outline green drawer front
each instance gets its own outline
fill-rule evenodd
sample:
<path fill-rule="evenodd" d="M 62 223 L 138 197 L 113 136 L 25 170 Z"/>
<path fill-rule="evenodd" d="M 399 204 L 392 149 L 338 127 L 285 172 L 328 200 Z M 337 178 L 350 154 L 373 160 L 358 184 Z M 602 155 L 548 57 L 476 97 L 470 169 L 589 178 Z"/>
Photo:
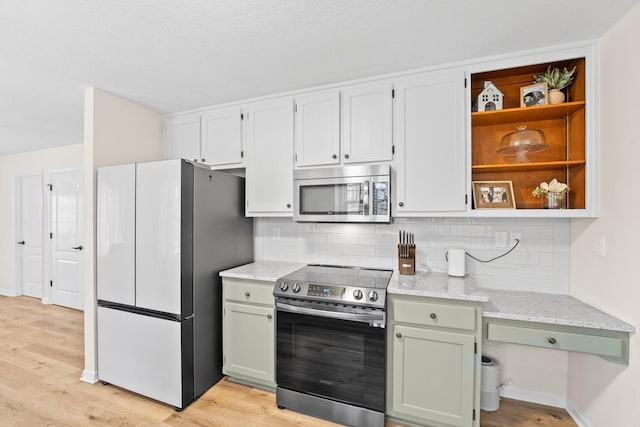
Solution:
<path fill-rule="evenodd" d="M 273 288 L 274 284 L 265 282 L 265 284 L 234 281 L 223 281 L 225 300 L 231 300 L 243 302 L 248 302 L 267 305 L 274 306 Z"/>
<path fill-rule="evenodd" d="M 510 326 L 489 323 L 487 326 L 487 339 L 494 341 L 504 342 L 549 348 L 594 354 L 603 356 L 620 357 L 622 353 L 623 344 L 621 339 L 610 337 L 606 337 L 584 334 Z"/>
<path fill-rule="evenodd" d="M 398 301 L 393 301 L 393 319 L 397 322 L 412 323 L 421 325 L 473 330 L 476 328 L 475 308 L 440 304 L 435 304 L 424 302 Z"/>

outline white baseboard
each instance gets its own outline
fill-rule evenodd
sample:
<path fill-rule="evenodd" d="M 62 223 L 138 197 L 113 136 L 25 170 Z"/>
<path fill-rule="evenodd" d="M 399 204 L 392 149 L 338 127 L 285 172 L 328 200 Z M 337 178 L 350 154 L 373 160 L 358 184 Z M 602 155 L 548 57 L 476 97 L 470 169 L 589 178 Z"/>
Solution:
<path fill-rule="evenodd" d="M 569 414 L 573 419 L 579 427 L 591 427 L 591 426 L 569 400 L 566 404 L 566 409 Z"/>
<path fill-rule="evenodd" d="M 94 384 L 98 382 L 98 375 L 96 371 L 90 371 L 85 369 L 84 371 L 83 369 L 82 375 L 80 380 L 83 382 L 89 383 L 90 384 Z"/>
<path fill-rule="evenodd" d="M 0 289 L 0 295 L 9 297 L 13 297 L 17 296 L 14 292 L 10 292 L 5 290 Z"/>
<path fill-rule="evenodd" d="M 566 408 L 566 397 L 551 394 L 541 393 L 509 386 L 504 386 L 500 395 L 503 397 L 539 404 L 561 408 Z"/>

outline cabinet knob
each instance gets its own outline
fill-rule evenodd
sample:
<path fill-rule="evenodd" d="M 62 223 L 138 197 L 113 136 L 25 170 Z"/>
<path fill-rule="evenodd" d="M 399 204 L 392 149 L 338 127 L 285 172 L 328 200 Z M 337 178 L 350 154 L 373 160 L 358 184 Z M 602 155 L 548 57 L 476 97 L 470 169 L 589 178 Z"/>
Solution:
<path fill-rule="evenodd" d="M 272 319 L 272 315 L 270 314 L 269 314 L 267 315 L 267 319 L 270 319 L 268 320 Z"/>
<path fill-rule="evenodd" d="M 403 202 L 399 202 L 399 206 L 402 207 L 404 206 L 404 203 Z"/>
<path fill-rule="evenodd" d="M 196 158 L 193 159 L 194 162 L 198 162 L 198 159 Z"/>
<path fill-rule="evenodd" d="M 244 293 L 245 297 L 248 297 L 246 298 L 250 297 L 250 291 L 249 293 L 248 291 Z"/>
<path fill-rule="evenodd" d="M 287 203 L 286 207 L 289 208 L 291 208 L 291 204 L 289 203 Z"/>
<path fill-rule="evenodd" d="M 345 159 L 349 159 L 349 154 L 345 154 L 344 157 Z"/>
<path fill-rule="evenodd" d="M 437 317 L 436 313 L 431 313 L 430 316 L 431 319 L 436 320 L 437 318 Z"/>
<path fill-rule="evenodd" d="M 332 157 L 333 159 L 337 159 L 337 155 L 335 154 L 333 154 Z"/>
<path fill-rule="evenodd" d="M 398 332 L 394 335 L 398 338 L 402 338 L 402 334 L 399 332 Z"/>
<path fill-rule="evenodd" d="M 204 162 L 207 160 L 204 158 L 201 159 L 203 163 Z"/>
<path fill-rule="evenodd" d="M 552 337 L 548 339 L 548 342 L 551 344 L 556 344 L 557 342 L 558 341 L 554 338 Z"/>

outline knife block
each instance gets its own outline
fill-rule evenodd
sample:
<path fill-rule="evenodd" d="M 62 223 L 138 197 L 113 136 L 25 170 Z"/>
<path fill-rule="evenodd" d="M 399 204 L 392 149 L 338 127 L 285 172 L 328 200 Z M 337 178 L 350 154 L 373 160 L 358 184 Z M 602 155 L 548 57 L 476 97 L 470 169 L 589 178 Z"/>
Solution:
<path fill-rule="evenodd" d="M 401 245 L 398 245 L 398 269 L 400 274 L 407 275 L 415 275 L 415 254 L 416 250 L 415 246 L 409 247 L 408 250 L 408 257 L 401 257 Z"/>

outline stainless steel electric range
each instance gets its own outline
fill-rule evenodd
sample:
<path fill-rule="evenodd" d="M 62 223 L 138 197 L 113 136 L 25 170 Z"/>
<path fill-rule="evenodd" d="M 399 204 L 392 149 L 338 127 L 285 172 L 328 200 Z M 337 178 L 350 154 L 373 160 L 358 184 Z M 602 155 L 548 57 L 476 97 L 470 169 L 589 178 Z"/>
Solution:
<path fill-rule="evenodd" d="M 393 271 L 386 270 L 324 265 L 309 265 L 277 280 L 274 291 L 277 318 L 276 371 L 277 382 L 276 403 L 280 407 L 350 426 L 383 426 L 385 405 L 385 366 L 386 289 Z"/>

